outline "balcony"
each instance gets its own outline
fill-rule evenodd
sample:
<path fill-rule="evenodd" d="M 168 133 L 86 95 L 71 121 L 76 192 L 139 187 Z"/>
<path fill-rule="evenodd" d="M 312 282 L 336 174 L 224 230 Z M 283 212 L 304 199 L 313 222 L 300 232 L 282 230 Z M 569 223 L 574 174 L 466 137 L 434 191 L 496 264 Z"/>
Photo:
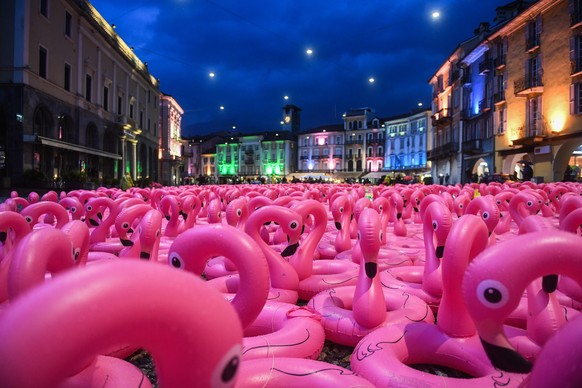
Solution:
<path fill-rule="evenodd" d="M 465 154 L 478 154 L 483 152 L 483 140 L 481 139 L 473 139 L 471 140 L 467 140 L 462 143 L 462 152 Z"/>
<path fill-rule="evenodd" d="M 454 142 L 450 142 L 441 146 L 439 146 L 431 150 L 427 151 L 427 160 L 434 160 L 444 158 L 457 153 L 459 147 L 458 143 Z"/>
<path fill-rule="evenodd" d="M 363 139 L 361 140 L 352 139 L 354 140 L 349 140 L 344 144 L 349 145 L 363 144 Z"/>
<path fill-rule="evenodd" d="M 526 39 L 526 51 L 528 52 L 532 52 L 538 49 L 540 45 L 540 36 L 541 35 L 537 34 L 535 36 L 531 36 Z"/>
<path fill-rule="evenodd" d="M 300 156 L 300 160 L 305 160 L 309 159 L 309 157 L 305 155 L 301 155 L 303 156 Z"/>
<path fill-rule="evenodd" d="M 570 14 L 570 28 L 572 28 L 573 29 L 582 25 L 582 10 L 578 10 L 571 13 Z"/>
<path fill-rule="evenodd" d="M 505 93 L 504 91 L 500 91 L 500 92 L 494 94 L 493 97 L 493 102 L 495 105 L 499 105 L 505 103 Z"/>
<path fill-rule="evenodd" d="M 450 111 L 448 108 L 444 108 L 436 112 L 432 117 L 432 123 L 434 127 L 443 126 L 449 124 L 452 120 Z"/>
<path fill-rule="evenodd" d="M 570 68 L 571 66 L 570 72 L 571 76 L 575 76 L 580 75 L 581 72 L 582 74 L 582 58 L 578 58 L 578 59 L 570 61 Z"/>
<path fill-rule="evenodd" d="M 461 83 L 465 85 L 470 85 L 472 82 L 472 78 L 470 72 L 465 72 L 464 70 L 462 77 Z"/>
<path fill-rule="evenodd" d="M 516 97 L 528 97 L 536 95 L 543 93 L 542 73 L 541 70 L 538 74 L 534 74 L 528 75 L 515 81 L 514 82 L 514 93 Z"/>
<path fill-rule="evenodd" d="M 484 75 L 490 72 L 492 68 L 492 61 L 488 59 L 486 59 L 479 63 L 479 73 L 480 75 Z"/>
<path fill-rule="evenodd" d="M 461 110 L 460 115 L 462 120 L 468 120 L 472 118 L 477 115 L 471 110 L 473 109 L 470 108 L 465 108 Z"/>
<path fill-rule="evenodd" d="M 484 98 L 486 99 L 482 99 L 479 103 L 479 112 L 480 114 L 488 111 L 491 109 L 491 99 L 489 98 Z"/>
<path fill-rule="evenodd" d="M 548 135 L 548 131 L 545 124 L 543 123 L 543 119 L 539 119 L 529 125 L 528 128 L 524 127 L 520 127 L 516 129 L 512 129 L 510 132 L 510 138 L 515 138 L 512 141 L 513 145 L 528 146 L 535 145 L 542 142 Z"/>
<path fill-rule="evenodd" d="M 493 67 L 494 65 L 495 69 L 500 70 L 504 68 L 506 63 L 506 55 L 502 55 L 497 57 L 494 59 Z"/>
<path fill-rule="evenodd" d="M 336 159 L 341 159 L 343 157 L 342 154 L 333 154 L 333 158 Z"/>

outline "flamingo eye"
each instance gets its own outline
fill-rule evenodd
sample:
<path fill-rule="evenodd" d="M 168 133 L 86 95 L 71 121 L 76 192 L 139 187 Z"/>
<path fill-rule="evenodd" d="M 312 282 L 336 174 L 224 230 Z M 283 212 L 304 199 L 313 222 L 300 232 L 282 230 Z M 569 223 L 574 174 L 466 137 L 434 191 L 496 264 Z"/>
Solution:
<path fill-rule="evenodd" d="M 87 206 L 87 210 L 88 212 L 92 211 L 92 206 L 90 205 Z"/>
<path fill-rule="evenodd" d="M 180 255 L 178 253 L 174 252 L 168 256 L 168 263 L 175 268 L 183 268 L 185 267 L 184 262 Z"/>
<path fill-rule="evenodd" d="M 291 221 L 289 225 L 289 228 L 292 230 L 296 230 L 298 226 L 298 225 L 297 221 Z"/>
<path fill-rule="evenodd" d="M 538 203 L 541 204 L 543 203 L 542 200 L 538 200 Z"/>
<path fill-rule="evenodd" d="M 31 222 L 33 221 L 31 216 L 25 216 L 25 220 L 29 223 L 33 223 Z"/>
<path fill-rule="evenodd" d="M 339 210 L 340 213 L 343 213 L 344 210 L 343 207 L 340 207 Z"/>
<path fill-rule="evenodd" d="M 75 208 L 77 207 L 71 207 L 70 210 L 71 213 L 75 213 L 77 209 Z"/>
<path fill-rule="evenodd" d="M 482 218 L 485 220 L 487 220 L 489 217 L 489 213 L 487 212 L 483 212 L 482 214 Z"/>
<path fill-rule="evenodd" d="M 128 222 L 124 222 L 122 225 L 122 228 L 125 229 L 129 229 L 129 224 Z"/>
<path fill-rule="evenodd" d="M 360 241 L 361 239 L 361 235 L 359 231 L 357 233 L 357 240 Z"/>
<path fill-rule="evenodd" d="M 78 261 L 80 254 L 81 253 L 79 248 L 73 248 L 73 258 L 75 262 L 79 262 Z"/>
<path fill-rule="evenodd" d="M 498 200 L 496 201 L 499 206 L 501 204 L 501 200 Z"/>
<path fill-rule="evenodd" d="M 160 230 L 158 229 L 155 234 L 155 237 L 156 239 L 159 238 L 160 234 Z"/>
<path fill-rule="evenodd" d="M 384 211 L 383 210 L 383 206 L 381 204 L 379 207 L 380 212 Z"/>
<path fill-rule="evenodd" d="M 459 208 L 463 209 L 461 208 L 463 208 L 463 204 L 459 204 Z"/>
<path fill-rule="evenodd" d="M 432 224 L 433 229 L 436 231 L 438 228 L 438 223 L 435 221 L 433 221 Z"/>
<path fill-rule="evenodd" d="M 241 209 L 237 209 L 237 212 L 236 213 L 238 217 L 241 217 L 242 215 L 242 211 Z"/>
<path fill-rule="evenodd" d="M 484 306 L 495 309 L 503 307 L 507 303 L 509 299 L 509 293 L 507 289 L 500 281 L 494 280 L 488 279 L 490 280 L 485 280 L 479 283 L 476 290 L 477 294 L 477 298 Z"/>
<path fill-rule="evenodd" d="M 532 201 L 528 201 L 527 204 L 528 208 L 529 207 L 533 206 L 533 202 Z"/>
<path fill-rule="evenodd" d="M 239 344 L 235 344 L 229 351 L 225 353 L 221 360 L 217 364 L 212 376 L 211 385 L 217 387 L 224 387 L 231 386 L 238 372 L 241 360 L 241 348 Z"/>
<path fill-rule="evenodd" d="M 383 239 L 383 233 L 381 230 L 379 234 L 380 240 L 381 242 Z"/>

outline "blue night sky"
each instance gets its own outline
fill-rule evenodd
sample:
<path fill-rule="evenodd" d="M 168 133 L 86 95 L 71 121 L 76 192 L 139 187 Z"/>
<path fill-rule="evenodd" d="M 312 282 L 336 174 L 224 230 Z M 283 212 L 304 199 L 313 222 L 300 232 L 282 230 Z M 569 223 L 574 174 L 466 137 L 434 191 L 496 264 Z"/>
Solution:
<path fill-rule="evenodd" d="M 233 129 L 243 132 L 270 131 L 279 129 L 283 106 L 288 103 L 301 107 L 301 129 L 305 130 L 322 125 L 342 123 L 341 114 L 352 108 L 371 106 L 382 117 L 406 113 L 416 108 L 419 102 L 430 108 L 431 90 L 427 82 L 460 42 L 470 37 L 481 21 L 493 23 L 496 6 L 507 4 L 510 0 L 442 0 L 436 1 L 406 0 L 363 1 L 333 0 L 246 0 L 90 0 L 110 24 L 115 24 L 118 33 L 143 61 L 147 62 L 151 73 L 161 81 L 161 92 L 174 96 L 185 111 L 183 119 L 183 136 Z M 430 15 L 438 9 L 440 16 L 436 21 Z M 314 51 L 312 55 L 305 54 L 308 47 Z M 371 76 L 376 80 L 373 84 L 368 81 Z"/>

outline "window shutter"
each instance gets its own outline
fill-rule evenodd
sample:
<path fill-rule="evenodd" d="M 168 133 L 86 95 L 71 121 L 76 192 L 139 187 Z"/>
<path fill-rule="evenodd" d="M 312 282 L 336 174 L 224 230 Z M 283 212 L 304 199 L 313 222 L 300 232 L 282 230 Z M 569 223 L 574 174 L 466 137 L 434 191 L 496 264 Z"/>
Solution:
<path fill-rule="evenodd" d="M 542 31 L 542 16 L 541 14 L 536 17 L 536 30 L 537 34 L 540 34 Z"/>

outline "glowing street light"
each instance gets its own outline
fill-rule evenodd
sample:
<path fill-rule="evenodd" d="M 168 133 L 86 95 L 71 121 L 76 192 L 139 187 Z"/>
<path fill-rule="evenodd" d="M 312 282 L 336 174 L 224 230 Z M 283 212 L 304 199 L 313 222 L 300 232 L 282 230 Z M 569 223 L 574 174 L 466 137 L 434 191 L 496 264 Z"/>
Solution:
<path fill-rule="evenodd" d="M 224 110 L 226 108 L 224 106 L 220 106 L 219 108 L 220 110 Z"/>
<path fill-rule="evenodd" d="M 440 12 L 438 11 L 433 11 L 431 15 L 432 19 L 435 20 L 439 19 L 440 17 Z"/>
<path fill-rule="evenodd" d="M 215 77 L 215 73 L 214 72 L 210 72 L 209 75 L 210 78 L 214 78 Z"/>
<path fill-rule="evenodd" d="M 313 54 L 313 50 L 309 48 L 307 49 L 306 50 L 306 54 L 311 56 Z"/>
<path fill-rule="evenodd" d="M 368 80 L 369 83 L 372 84 L 375 82 L 375 78 L 374 77 L 370 77 Z"/>
<path fill-rule="evenodd" d="M 287 96 L 286 94 L 283 98 L 286 100 L 290 99 L 289 98 L 288 94 Z"/>
<path fill-rule="evenodd" d="M 420 101 L 418 104 L 419 107 L 422 107 L 423 105 L 422 101 L 421 103 Z"/>

